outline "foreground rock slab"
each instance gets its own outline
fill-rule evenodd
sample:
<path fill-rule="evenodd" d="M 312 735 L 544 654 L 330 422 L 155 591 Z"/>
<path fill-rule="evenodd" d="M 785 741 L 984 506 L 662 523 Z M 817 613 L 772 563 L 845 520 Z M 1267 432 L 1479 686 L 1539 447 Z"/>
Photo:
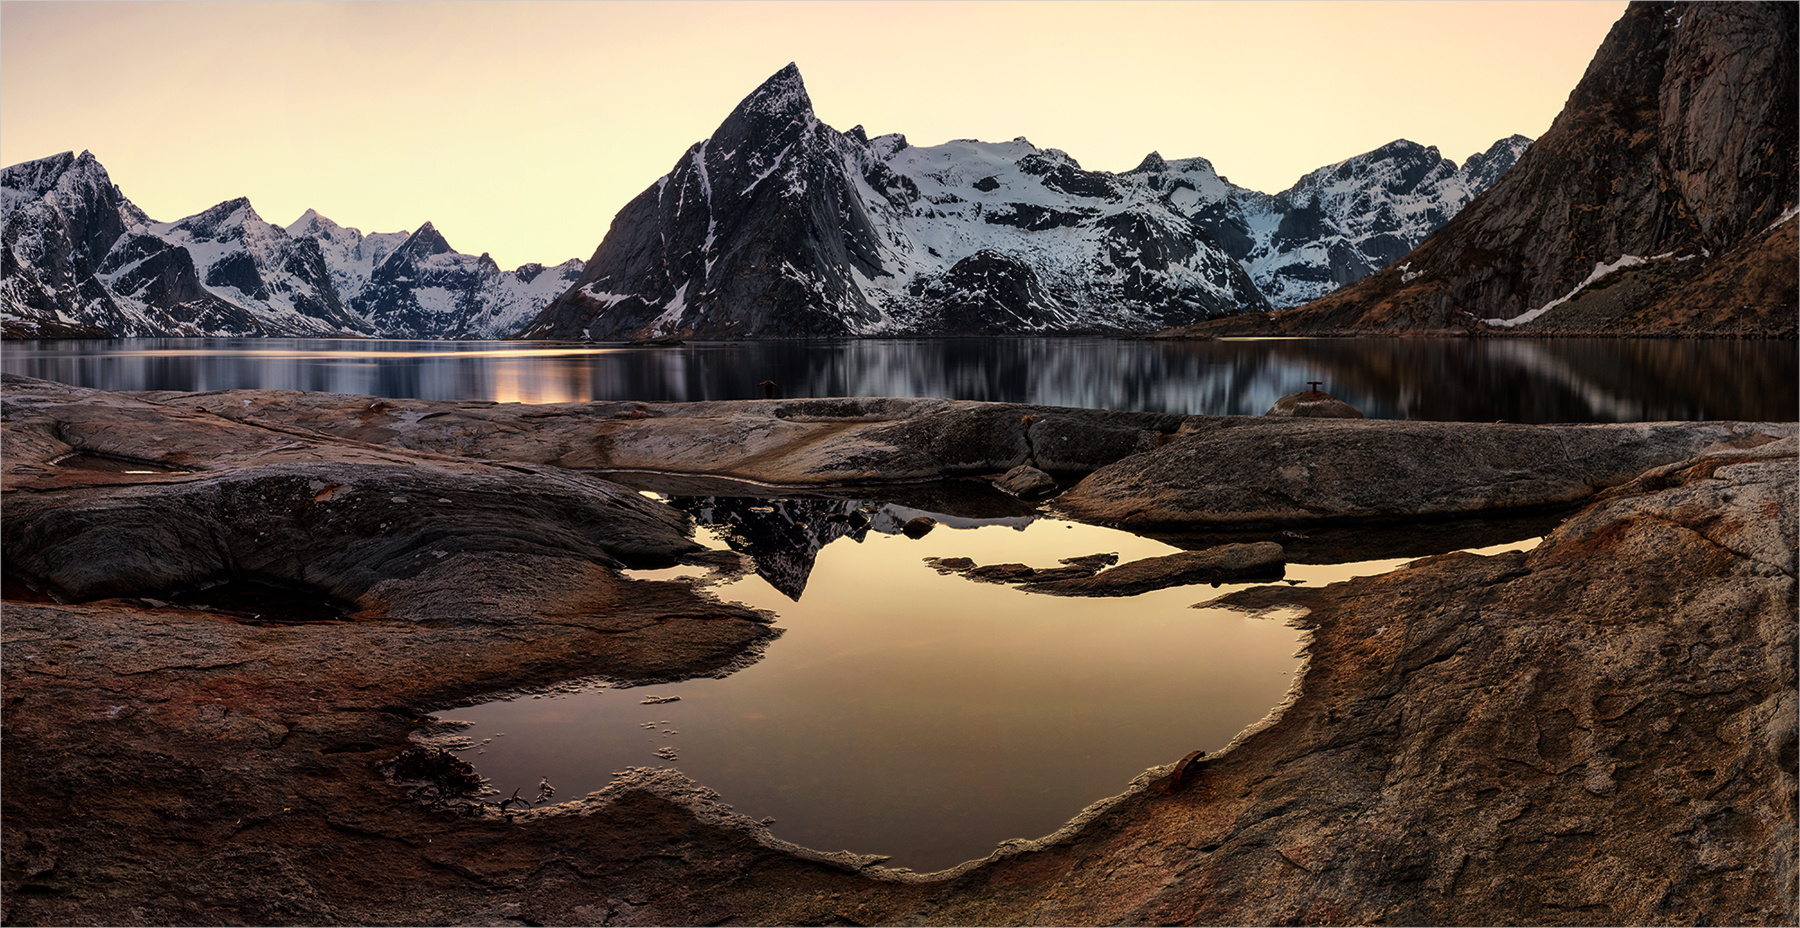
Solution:
<path fill-rule="evenodd" d="M 1202 526 L 1243 526 L 1508 513 L 1574 505 L 1649 468 L 1719 449 L 1752 447 L 1797 433 L 1794 424 L 1705 422 L 1538 426 L 1534 425 L 1326 419 L 1191 419 L 1176 437 L 1152 451 L 1103 466 L 1056 499 L 1055 508 L 1065 516 L 1140 530 L 1182 530 Z"/>
<path fill-rule="evenodd" d="M 636 557 L 681 559 L 685 524 L 652 502 L 552 464 L 581 443 L 520 422 L 524 410 L 476 409 L 499 438 L 465 420 L 469 452 L 409 447 L 407 424 L 455 404 L 355 411 L 352 400 L 273 400 L 256 415 L 224 415 L 208 405 L 257 409 L 254 396 L 124 396 L 8 380 L 4 397 L 5 602 L 0 644 L 6 750 L 0 754 L 0 903 L 12 924 L 928 924 L 1297 923 L 1510 924 L 1795 923 L 1797 870 L 1796 587 L 1797 448 L 1791 426 L 1699 425 L 1612 430 L 1554 460 L 1592 468 L 1571 513 L 1530 553 L 1445 555 L 1322 589 L 1260 587 L 1223 597 L 1225 606 L 1304 609 L 1308 662 L 1293 699 L 1263 726 L 1191 766 L 1175 791 L 1157 788 L 1174 767 L 1147 770 L 1127 792 L 1081 811 L 1057 834 L 1011 842 L 986 860 L 934 875 L 885 870 L 877 858 L 792 847 L 673 771 L 628 770 L 601 793 L 513 815 L 424 804 L 383 772 L 442 707 L 597 676 L 624 684 L 730 672 L 780 642 L 766 617 L 672 584 L 627 580 L 616 566 Z M 350 610 L 331 620 L 266 623 L 225 610 L 180 606 L 112 578 L 149 570 L 142 584 L 200 582 L 226 554 L 294 587 L 331 590 Z M 1270 440 L 1237 446 L 1246 471 L 1280 471 L 1301 434 L 1364 457 L 1412 424 L 1277 422 L 1238 429 Z M 898 461 L 989 461 L 992 447 L 950 410 L 905 435 L 938 449 Z M 1202 422 L 1177 423 L 1118 464 L 1153 471 L 1214 441 Z M 149 534 L 166 557 L 107 551 L 106 520 Z M 343 435 L 268 413 L 281 405 L 347 414 Z M 847 431 L 817 422 L 816 461 L 848 460 L 828 447 Z M 1504 453 L 1502 443 L 1471 437 L 1469 461 Z M 974 412 L 1032 430 L 1015 409 Z M 1107 434 L 1101 416 L 1068 421 Z M 332 508 L 362 502 L 370 519 Z M 1170 744 L 1171 766 L 1194 745 Z"/>

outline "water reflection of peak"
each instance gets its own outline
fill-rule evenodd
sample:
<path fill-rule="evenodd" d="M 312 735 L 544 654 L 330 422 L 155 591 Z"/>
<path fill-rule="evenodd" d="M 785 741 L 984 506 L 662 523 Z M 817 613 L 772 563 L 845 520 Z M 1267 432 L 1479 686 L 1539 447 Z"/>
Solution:
<path fill-rule="evenodd" d="M 763 499 L 739 497 L 677 497 L 670 500 L 673 505 L 690 513 L 698 523 L 715 528 L 731 549 L 750 557 L 758 574 L 789 599 L 798 600 L 811 573 L 818 551 L 831 541 L 848 536 L 860 542 L 870 528 L 870 519 L 863 501 L 820 499 Z"/>
<path fill-rule="evenodd" d="M 700 524 L 714 528 L 732 550 L 750 557 L 756 570 L 774 589 L 798 602 L 822 547 L 845 536 L 859 543 L 872 531 L 881 534 L 899 534 L 908 520 L 921 515 L 954 529 L 996 523 L 1022 528 L 1034 518 L 1028 514 L 968 516 L 922 510 L 886 502 L 855 499 L 727 497 L 670 497 L 669 503 L 689 513 Z"/>

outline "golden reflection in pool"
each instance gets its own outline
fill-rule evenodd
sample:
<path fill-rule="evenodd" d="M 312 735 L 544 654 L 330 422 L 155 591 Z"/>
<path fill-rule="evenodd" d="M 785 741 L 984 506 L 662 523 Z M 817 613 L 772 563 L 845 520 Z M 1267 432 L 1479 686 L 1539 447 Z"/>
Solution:
<path fill-rule="evenodd" d="M 985 855 L 1003 840 L 1048 835 L 1089 803 L 1121 792 L 1136 775 L 1200 748 L 1214 753 L 1284 700 L 1298 666 L 1299 631 L 1279 619 L 1190 606 L 1232 589 L 1187 586 L 1122 598 L 1054 597 L 937 573 L 924 557 L 969 557 L 982 564 L 1017 562 L 1053 568 L 1061 558 L 1116 551 L 1123 562 L 1176 550 L 1159 542 L 1091 526 L 1038 519 L 1021 529 L 1002 523 L 959 529 L 943 523 L 920 540 L 870 531 L 860 543 L 844 537 L 823 547 L 799 601 L 790 600 L 753 574 L 715 589 L 718 596 L 775 612 L 784 631 L 759 662 L 730 676 L 638 688 L 600 688 L 573 696 L 519 700 L 439 713 L 477 723 L 464 734 L 481 746 L 466 755 L 503 795 L 547 776 L 564 797 L 604 787 L 611 772 L 627 766 L 674 766 L 753 818 L 773 817 L 775 836 L 819 849 L 893 855 L 892 865 L 931 871 Z M 680 701 L 644 705 L 649 696 Z"/>

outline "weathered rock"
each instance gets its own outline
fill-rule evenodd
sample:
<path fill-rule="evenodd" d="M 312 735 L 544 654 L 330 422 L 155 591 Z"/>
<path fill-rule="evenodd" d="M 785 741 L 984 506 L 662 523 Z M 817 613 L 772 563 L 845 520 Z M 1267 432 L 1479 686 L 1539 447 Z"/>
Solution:
<path fill-rule="evenodd" d="M 964 575 L 971 579 L 987 582 L 1012 582 L 1028 579 L 1036 575 L 1036 569 L 1022 563 L 1006 563 L 973 567 L 964 571 Z"/>
<path fill-rule="evenodd" d="M 1080 811 L 1066 828 L 942 875 L 882 870 L 879 858 L 795 848 L 674 771 L 630 771 L 590 797 L 507 816 L 430 808 L 382 775 L 433 709 L 595 674 L 637 682 L 730 671 L 774 635 L 759 616 L 672 584 L 624 580 L 597 559 L 586 562 L 582 607 L 500 627 L 473 622 L 422 624 L 371 611 L 319 623 L 260 627 L 220 614 L 114 599 L 82 604 L 43 603 L 9 582 L 0 637 L 7 743 L 0 755 L 0 889 L 9 923 L 309 923 L 858 924 L 1365 923 L 1796 923 L 1796 807 L 1796 448 L 1792 427 L 1701 426 L 1743 445 L 1786 429 L 1783 440 L 1713 451 L 1614 481 L 1530 553 L 1434 556 L 1394 572 L 1315 589 L 1273 587 L 1226 598 L 1247 605 L 1307 608 L 1307 664 L 1289 705 L 1229 748 L 1190 763 L 1182 790 L 1155 789 L 1174 768 L 1148 770 L 1123 794 Z M 214 478 L 200 455 L 216 450 L 236 469 L 305 466 L 308 454 L 372 469 L 411 460 L 422 476 L 486 474 L 472 463 L 330 439 L 301 427 L 266 428 L 99 393 L 20 389 L 6 385 L 4 507 L 43 493 L 80 500 Z M 69 473 L 47 462 L 62 453 L 56 422 L 97 449 L 194 470 L 188 474 Z M 1375 423 L 1250 420 L 1265 438 L 1361 429 L 1385 442 Z M 1627 462 L 1569 442 L 1573 459 L 1604 471 Z M 1662 427 L 1604 433 L 1617 445 L 1647 444 Z M 110 403 L 140 418 L 107 420 Z M 1267 440 L 1242 451 L 1277 455 Z M 8 571 L 22 546 L 6 540 Z"/>
<path fill-rule="evenodd" d="M 441 454 L 584 469 L 702 474 L 790 486 L 904 482 L 980 476 L 1003 471 L 1035 459 L 1039 468 L 1080 474 L 1153 446 L 1185 421 L 1180 416 L 935 399 L 867 398 L 675 403 L 605 402 L 531 405 L 430 401 L 288 391 L 223 391 L 203 394 L 148 393 L 145 399 L 248 423 L 281 428 L 299 427 L 343 438 Z"/>
<path fill-rule="evenodd" d="M 1096 421 L 1092 413 L 1086 415 L 1038 413 L 1032 416 L 1027 432 L 1032 460 L 1036 467 L 1048 472 L 1085 473 L 1098 467 L 1155 448 L 1164 432 L 1173 432 L 1179 427 L 1180 417 L 1169 416 L 1132 419 L 1108 414 Z"/>
<path fill-rule="evenodd" d="M 1281 546 L 1271 541 L 1245 544 L 1229 544 L 1201 551 L 1189 551 L 1131 561 L 1084 578 L 1054 579 L 1039 576 L 1021 587 L 1029 592 L 1071 596 L 1129 596 L 1170 587 L 1201 583 L 1241 582 L 1250 580 L 1279 579 L 1284 573 L 1285 557 Z"/>
<path fill-rule="evenodd" d="M 1646 469 L 1719 448 L 1751 446 L 1796 433 L 1795 425 L 1767 423 L 1646 423 L 1554 426 L 1367 420 L 1240 418 L 1192 421 L 1184 435 L 1150 452 L 1101 468 L 1058 497 L 1054 508 L 1073 518 L 1147 530 L 1426 516 L 1441 517 L 1573 505 L 1591 497 L 1599 489 L 1627 481 Z"/>
<path fill-rule="evenodd" d="M 1279 399 L 1264 415 L 1282 417 L 1339 418 L 1358 419 L 1365 418 L 1362 412 L 1349 404 L 1315 388 L 1309 390 L 1287 395 Z"/>
<path fill-rule="evenodd" d="M 1048 474 L 1034 467 L 1022 464 L 1008 471 L 995 481 L 996 488 L 1021 499 L 1032 500 L 1044 499 L 1057 493 L 1056 480 Z"/>
<path fill-rule="evenodd" d="M 60 599 L 80 601 L 119 596 L 163 596 L 245 579 L 317 593 L 354 604 L 358 610 L 422 621 L 514 623 L 580 607 L 596 577 L 623 564 L 672 564 L 679 555 L 698 550 L 685 515 L 604 480 L 553 468 L 505 467 L 384 451 L 319 435 L 283 433 L 94 391 L 44 390 L 6 394 L 6 518 L 1 528 L 9 572 Z M 85 455 L 161 466 L 99 470 L 62 464 Z"/>

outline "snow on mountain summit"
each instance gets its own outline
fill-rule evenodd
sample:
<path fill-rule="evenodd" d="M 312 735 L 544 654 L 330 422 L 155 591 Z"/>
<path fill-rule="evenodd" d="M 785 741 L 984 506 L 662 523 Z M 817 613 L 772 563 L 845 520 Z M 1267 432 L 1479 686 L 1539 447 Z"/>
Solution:
<path fill-rule="evenodd" d="M 747 96 L 708 138 L 690 147 L 673 169 L 623 209 L 573 288 L 545 309 L 522 333 L 526 337 L 609 339 L 654 336 L 738 337 L 1144 331 L 1301 302 L 1372 272 L 1418 243 L 1513 161 L 1524 146 L 1499 143 L 1480 159 L 1479 172 L 1463 171 L 1432 149 L 1404 140 L 1311 173 L 1287 191 L 1273 196 L 1234 186 L 1204 158 L 1169 160 L 1154 151 L 1126 174 L 1087 171 L 1068 153 L 1018 138 L 1006 143 L 963 140 L 917 147 L 897 133 L 869 139 L 860 126 L 841 133 L 816 119 L 797 67 L 790 63 Z"/>
<path fill-rule="evenodd" d="M 154 222 L 121 194 L 92 154 L 62 154 L 6 168 L 0 175 L 5 230 L 4 279 L 0 281 L 0 323 L 9 337 L 264 336 L 495 338 L 514 332 L 577 277 L 582 263 L 573 260 L 551 269 L 535 263 L 505 273 L 486 255 L 460 255 L 429 222 L 414 232 L 365 234 L 338 224 L 310 209 L 286 228 L 265 222 L 246 198 L 235 198 L 174 222 Z"/>
<path fill-rule="evenodd" d="M 1170 159 L 1155 151 L 1124 173 L 1085 170 L 1069 153 L 1018 137 L 1001 143 L 966 139 L 919 147 L 897 132 L 870 138 L 860 125 L 843 133 L 818 120 L 798 67 L 791 62 L 766 80 L 620 212 L 589 260 L 503 271 L 488 255 L 461 255 L 429 221 L 414 230 L 365 234 L 309 210 L 286 227 L 266 223 L 242 197 L 174 222 L 153 222 L 123 196 L 91 153 L 66 153 L 4 169 L 5 277 L 0 283 L 0 318 L 8 335 L 273 335 L 450 338 L 541 337 L 607 339 L 652 336 L 744 337 L 1142 332 L 1307 302 L 1378 270 L 1415 246 L 1505 172 L 1531 142 L 1515 135 L 1457 165 L 1430 148 L 1403 139 L 1312 172 L 1278 195 L 1240 188 L 1202 157 Z"/>

